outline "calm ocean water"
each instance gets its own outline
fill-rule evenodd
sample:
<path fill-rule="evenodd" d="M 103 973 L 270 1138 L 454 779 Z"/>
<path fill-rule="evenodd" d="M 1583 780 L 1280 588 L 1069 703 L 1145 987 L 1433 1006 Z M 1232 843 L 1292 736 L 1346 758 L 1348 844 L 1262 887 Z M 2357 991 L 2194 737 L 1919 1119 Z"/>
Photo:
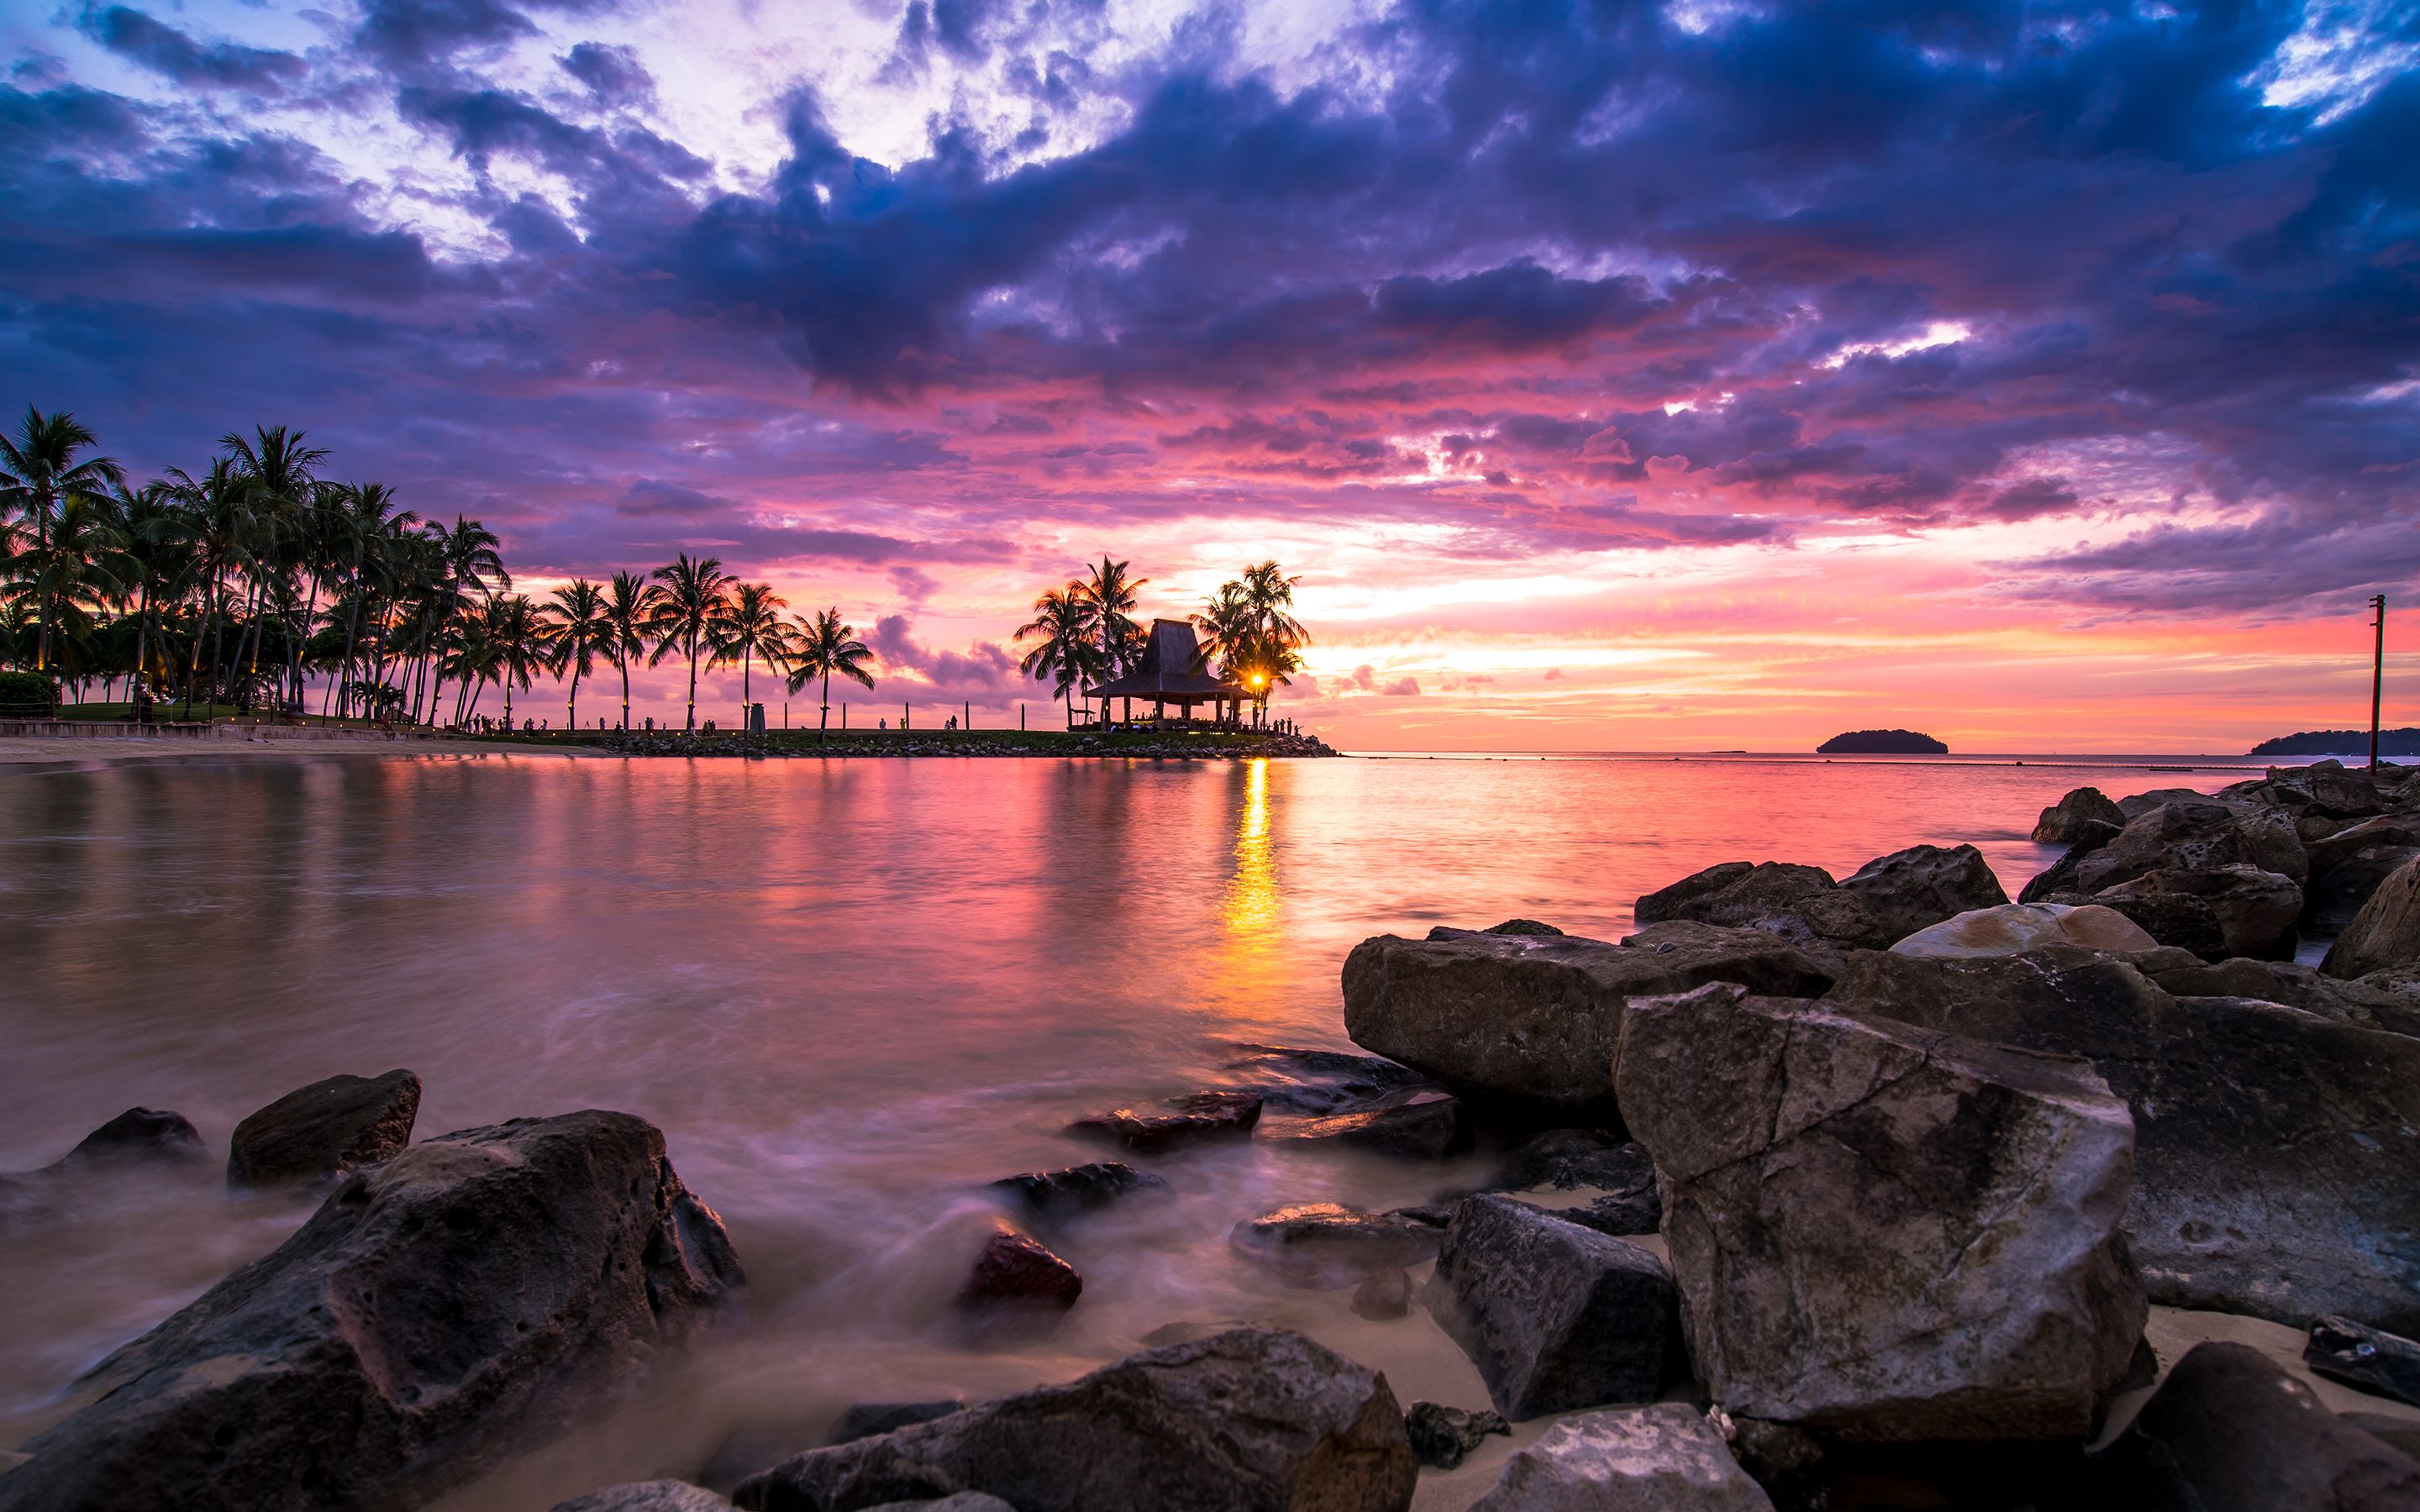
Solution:
<path fill-rule="evenodd" d="M 67 1412 L 75 1374 L 293 1229 L 306 1200 L 226 1196 L 216 1170 L 236 1120 L 304 1081 L 409 1066 L 426 1082 L 419 1134 L 591 1105 L 630 1110 L 663 1126 L 683 1178 L 725 1215 L 752 1279 L 752 1327 L 704 1351 L 618 1427 L 535 1457 L 459 1500 L 464 1507 L 532 1505 L 607 1480 L 689 1468 L 730 1430 L 761 1420 L 775 1442 L 861 1397 L 1001 1390 L 1125 1353 L 1160 1324 L 1264 1317 L 1293 1322 L 1389 1371 L 1401 1397 L 1477 1398 L 1466 1365 L 1430 1347 L 1428 1324 L 1363 1324 L 1338 1295 L 1282 1291 L 1226 1252 L 1233 1223 L 1288 1201 L 1419 1202 L 1461 1173 L 1256 1145 L 1201 1151 L 1163 1165 L 1178 1193 L 1063 1236 L 1089 1288 L 1066 1330 L 1044 1347 L 970 1355 L 931 1326 L 990 1221 L 973 1189 L 997 1175 L 1102 1157 L 1057 1132 L 1071 1116 L 1216 1081 L 1236 1041 L 1343 1047 L 1337 976 L 1346 950 L 1368 934 L 1529 916 L 1602 938 L 1626 932 L 1636 896 L 1721 859 L 1791 859 L 1846 872 L 1872 856 L 1920 841 L 1978 844 L 2011 892 L 2055 854 L 2025 839 L 2037 811 L 2072 786 L 2218 788 L 2242 774 L 2162 757 L 2096 764 L 1621 759 L 1398 759 L 1264 763 L 576 761 L 501 757 L 478 760 L 325 759 L 0 774 L 0 1170 L 42 1165 L 129 1104 L 181 1110 L 214 1146 L 209 1170 L 114 1183 L 71 1221 L 0 1241 L 0 1445 Z"/>

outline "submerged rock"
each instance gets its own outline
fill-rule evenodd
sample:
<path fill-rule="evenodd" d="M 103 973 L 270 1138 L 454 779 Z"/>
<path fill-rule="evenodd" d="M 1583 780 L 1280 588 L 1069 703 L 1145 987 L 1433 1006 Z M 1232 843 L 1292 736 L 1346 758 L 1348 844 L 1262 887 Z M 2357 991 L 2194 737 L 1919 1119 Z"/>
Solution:
<path fill-rule="evenodd" d="M 1567 1221 L 1619 1238 L 1659 1233 L 1662 1209 L 1659 1193 L 1652 1178 L 1637 1187 L 1599 1196 L 1587 1203 L 1572 1207 L 1543 1209 Z"/>
<path fill-rule="evenodd" d="M 186 1163 L 204 1155 L 203 1142 L 194 1125 L 179 1113 L 138 1107 L 129 1109 L 97 1128 L 45 1171 L 56 1172 L 101 1165 L 155 1162 Z"/>
<path fill-rule="evenodd" d="M 2252 1347 L 2231 1343 L 2202 1343 L 2188 1350 L 2126 1429 L 2095 1458 L 2094 1504 L 2186 1508 L 2206 1512 L 2378 1512 L 2420 1505 L 2420 1462 L 2339 1419 L 2306 1387 Z"/>
<path fill-rule="evenodd" d="M 295 1512 L 334 1505 L 373 1510 L 411 1508 L 471 1478 L 513 1447 L 563 1427 L 601 1391 L 639 1377 L 659 1350 L 737 1290 L 742 1276 L 718 1217 L 681 1185 L 654 1127 L 628 1115 L 591 1111 L 470 1130 L 425 1142 L 344 1181 L 294 1236 L 104 1362 L 92 1378 L 108 1395 L 26 1443 L 33 1458 L 0 1479 L 0 1508 L 20 1512 L 172 1505 L 189 1512 Z"/>
<path fill-rule="evenodd" d="M 1405 1425 L 1412 1451 L 1422 1465 L 1448 1470 L 1455 1468 L 1489 1436 L 1511 1434 L 1511 1424 L 1493 1411 L 1470 1411 L 1427 1401 L 1416 1402 L 1405 1414 Z"/>
<path fill-rule="evenodd" d="M 1231 1233 L 1231 1247 L 1292 1286 L 1311 1289 L 1332 1289 L 1355 1285 L 1374 1272 L 1419 1263 L 1436 1255 L 1444 1231 L 1409 1216 L 1394 1213 L 1370 1213 L 1326 1201 L 1288 1207 L 1237 1224 Z"/>
<path fill-rule="evenodd" d="M 2377 1394 L 2420 1406 L 2420 1343 L 2341 1318 L 2324 1317 L 2312 1321 L 2303 1357 L 2305 1364 L 2317 1373 Z"/>
<path fill-rule="evenodd" d="M 1249 1327 L 1138 1353 L 1065 1384 L 1035 1388 L 876 1438 L 799 1456 L 741 1484 L 734 1501 L 753 1512 L 842 1512 L 892 1501 L 934 1499 L 967 1490 L 986 1491 L 1024 1512 L 1097 1512 L 1104 1508 L 1157 1508 L 1171 1512 L 1290 1512 L 1329 1507 L 1343 1512 L 1400 1512 L 1409 1504 L 1418 1471 L 1398 1405 L 1383 1377 L 1286 1330 Z"/>
<path fill-rule="evenodd" d="M 387 1160 L 406 1147 L 422 1094 L 418 1076 L 399 1069 L 374 1078 L 338 1074 L 290 1092 L 241 1120 L 232 1135 L 227 1173 L 230 1185 L 260 1187 L 320 1180 Z"/>
<path fill-rule="evenodd" d="M 1667 1201 L 1664 1227 L 1698 1374 L 1726 1410 L 1872 1440 L 2076 1438 L 2085 1435 L 2126 1370 L 2148 1310 L 2118 1230 L 2133 1178 L 2133 1131 L 2127 1110 L 2086 1063 L 1919 1029 L 1902 1023 L 1713 985 L 1685 995 L 1634 1002 L 1622 1033 L 1620 1096 L 1635 1134 L 1655 1156 Z"/>
<path fill-rule="evenodd" d="M 1047 1335 L 1076 1304 L 1083 1291 L 1083 1279 L 1072 1265 L 1029 1236 L 1008 1229 L 990 1235 L 954 1300 L 955 1309 L 969 1325 L 987 1339 Z"/>
<path fill-rule="evenodd" d="M 2357 978 L 2371 972 L 2420 964 L 2420 857 L 2405 863 L 2381 882 L 2329 949 L 2319 968 L 2326 975 L 2341 979 Z"/>
<path fill-rule="evenodd" d="M 1656 1512 L 1774 1512 L 1766 1493 L 1743 1471 L 1723 1440 L 1699 1412 L 1680 1402 L 1589 1412 L 1559 1422 L 1534 1444 L 1513 1454 L 1495 1486 L 1471 1507 L 1470 1512 L 1617 1512 L 1633 1508 Z"/>
<path fill-rule="evenodd" d="M 1431 1088 L 1435 1084 L 1419 1071 L 1381 1057 L 1342 1052 L 1239 1042 L 1235 1047 L 1242 1055 L 1227 1066 L 1249 1078 L 1268 1108 L 1292 1113 L 1315 1115 L 1371 1108 L 1405 1093 Z"/>
<path fill-rule="evenodd" d="M 1166 1191 L 1168 1184 L 1162 1178 L 1137 1170 L 1125 1163 L 1112 1161 L 1084 1164 L 1047 1172 L 1029 1172 L 994 1180 L 989 1186 L 1016 1201 L 1032 1216 L 1048 1219 L 1063 1218 L 1103 1208 L 1135 1193 Z"/>
<path fill-rule="evenodd" d="M 1482 1186 L 1482 1191 L 1517 1192 L 1551 1189 L 1568 1191 L 1590 1186 L 1623 1191 L 1653 1179 L 1653 1163 L 1643 1147 L 1590 1130 L 1567 1129 L 1545 1131 L 1532 1136 L 1512 1149 Z"/>
<path fill-rule="evenodd" d="M 1445 1159 L 1469 1149 L 1474 1135 L 1471 1119 L 1462 1101 L 1444 1091 L 1418 1093 L 1401 1102 L 1367 1111 L 1333 1114 L 1295 1122 L 1280 1130 L 1264 1127 L 1263 1132 L 1274 1137 L 1307 1142 L 1327 1142 L 1406 1160 L 1434 1161 Z"/>
<path fill-rule="evenodd" d="M 1408 1316 L 1413 1295 L 1413 1288 L 1407 1272 L 1400 1267 L 1391 1267 L 1371 1273 L 1356 1289 L 1349 1306 L 1356 1315 L 1370 1320 L 1395 1320 Z"/>
<path fill-rule="evenodd" d="M 1448 1229 L 1424 1299 L 1443 1330 L 1472 1358 L 1497 1409 L 1513 1420 L 1610 1403 L 1652 1400 L 1662 1385 L 1676 1322 L 1677 1293 L 1664 1265 L 1649 1251 L 1503 1196 L 1484 1195 L 1464 1201 Z"/>
<path fill-rule="evenodd" d="M 1916 961 L 1879 952 L 1848 961 L 1829 1001 L 1956 1034 L 2089 1058 L 2130 1109 L 2134 1130 L 2134 1191 L 2124 1220 L 2128 1243 L 2154 1302 L 2253 1315 L 2300 1327 L 2315 1315 L 2338 1314 L 2410 1334 L 2420 1322 L 2420 1041 L 2268 1002 L 2171 995 L 2126 962 L 2055 951 L 1999 961 Z"/>
<path fill-rule="evenodd" d="M 1342 968 L 1346 1028 L 1357 1043 L 1527 1115 L 1588 1119 L 1611 1112 L 1611 1064 L 1623 1006 L 1630 998 L 1685 990 L 1708 980 L 1741 980 L 1767 992 L 1813 995 L 1827 989 L 1833 978 L 1817 960 L 1765 933 L 1683 923 L 1656 925 L 1617 945 L 1574 937 L 1470 935 L 1444 941 L 1413 941 L 1387 934 L 1361 942 Z"/>
<path fill-rule="evenodd" d="M 1209 1140 L 1248 1136 L 1261 1116 L 1264 1100 L 1260 1092 L 1207 1090 L 1171 1100 L 1168 1114 L 1125 1107 L 1079 1119 L 1067 1126 L 1068 1134 L 1108 1139 L 1139 1152 L 1156 1153 Z"/>
<path fill-rule="evenodd" d="M 1901 938 L 1890 947 L 1891 953 L 1924 959 L 1969 959 L 2018 955 L 2054 946 L 2071 946 L 2113 952 L 2149 950 L 2159 943 L 2125 916 L 2106 906 L 2028 903 L 2010 903 L 1963 913 Z"/>

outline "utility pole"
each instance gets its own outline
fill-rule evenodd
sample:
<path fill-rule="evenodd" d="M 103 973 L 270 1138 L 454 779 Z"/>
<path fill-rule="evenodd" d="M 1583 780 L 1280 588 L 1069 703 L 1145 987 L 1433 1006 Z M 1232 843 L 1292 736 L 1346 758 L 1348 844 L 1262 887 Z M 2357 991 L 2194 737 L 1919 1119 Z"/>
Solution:
<path fill-rule="evenodd" d="M 2372 596 L 2371 605 L 2376 614 L 2373 671 L 2373 693 L 2369 749 L 2369 768 L 2374 773 L 2379 766 L 2380 751 L 2380 735 L 2382 692 L 2383 628 L 2385 617 L 2385 599 L 2383 594 Z"/>

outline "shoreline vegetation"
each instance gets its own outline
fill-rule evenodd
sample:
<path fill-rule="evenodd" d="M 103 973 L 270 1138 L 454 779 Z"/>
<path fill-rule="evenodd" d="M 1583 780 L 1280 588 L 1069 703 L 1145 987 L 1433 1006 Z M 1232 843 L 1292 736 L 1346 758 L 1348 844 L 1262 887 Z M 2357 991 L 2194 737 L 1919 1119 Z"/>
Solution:
<path fill-rule="evenodd" d="M 1087 1375 L 1054 1358 L 1047 1382 L 974 1400 L 860 1401 L 830 1426 L 784 1423 L 653 1467 L 668 1479 L 586 1491 L 552 1512 L 721 1512 L 902 1504 L 1065 1512 L 1106 1506 L 1473 1508 L 1681 1504 L 1761 1509 L 1888 1505 L 2221 1505 L 2242 1486 L 2374 1487 L 2381 1508 L 2420 1496 L 2419 1190 L 2405 1151 L 2420 1072 L 2420 773 L 2274 767 L 2220 791 L 2072 792 L 2040 813 L 2033 838 L 2067 849 L 2012 902 L 1972 844 L 1908 846 L 1839 879 L 1814 866 L 1728 860 L 1637 899 L 1637 933 L 1596 941 L 1531 918 L 1366 938 L 1342 962 L 1342 1028 L 1356 1052 L 1233 1042 L 1218 1080 L 1135 1088 L 1129 1105 L 1065 1109 L 1064 1136 L 1098 1153 L 1065 1169 L 1004 1172 L 985 1190 L 999 1218 L 953 1254 L 920 1325 L 939 1348 L 1048 1342 L 1073 1309 L 1101 1306 L 1078 1267 L 1094 1216 L 1175 1188 L 1217 1191 L 1221 1150 L 1299 1167 L 1306 1196 L 1327 1194 L 1322 1148 L 1427 1174 L 1428 1201 L 1376 1212 L 1325 1199 L 1235 1214 L 1226 1248 L 1282 1289 L 1343 1297 L 1367 1328 L 1167 1320 Z M 564 1430 L 608 1432 L 619 1392 L 690 1350 L 748 1339 L 746 1257 L 651 1125 L 624 1113 L 582 1110 L 411 1140 L 421 1081 L 404 1070 L 302 1087 L 235 1125 L 225 1164 L 231 1190 L 285 1182 L 326 1196 L 290 1238 L 103 1362 L 0 1478 L 0 1512 L 113 1504 L 238 1508 L 427 1504 Z M 181 1115 L 138 1107 L 109 1120 L 53 1165 L 0 1177 L 0 1211 L 28 1228 L 73 1222 L 82 1196 L 138 1166 L 207 1163 L 215 1150 Z M 1348 1349 L 1376 1329 L 1462 1351 L 1478 1379 L 1465 1402 L 1407 1401 Z M 376 1330 L 324 1302 L 376 1280 Z M 2295 964 L 2298 944 L 2334 934 L 2318 968 Z"/>
<path fill-rule="evenodd" d="M 829 725 L 833 679 L 873 689 L 881 671 L 912 702 L 966 706 L 976 690 L 888 665 L 834 605 L 793 617 L 770 583 L 743 581 L 718 558 L 682 553 L 649 571 L 616 570 L 603 582 L 575 574 L 542 601 L 515 592 L 502 540 L 475 518 L 423 519 L 383 484 L 335 481 L 327 451 L 283 424 L 225 434 L 199 477 L 178 469 L 138 486 L 71 414 L 29 408 L 0 454 L 0 719 L 52 719 L 100 683 L 104 702 L 124 684 L 132 724 L 266 710 L 284 721 L 331 720 L 465 733 L 542 731 L 552 716 L 514 717 L 514 697 L 545 677 L 565 684 L 562 731 L 580 730 L 582 679 L 614 675 L 621 718 L 596 731 L 661 733 L 632 711 L 631 667 L 671 665 L 687 674 L 682 733 L 715 733 L 718 720 L 699 709 L 700 671 L 737 671 L 739 730 L 765 720 L 752 679 L 761 672 L 817 700 L 818 728 Z M 1018 672 L 1065 701 L 1067 729 L 1113 733 L 1109 693 L 1124 692 L 1129 730 L 1140 701 L 1155 734 L 1167 734 L 1171 703 L 1180 729 L 1270 733 L 1269 702 L 1301 668 L 1311 635 L 1292 612 L 1296 583 L 1274 560 L 1248 565 L 1178 622 L 1189 666 L 1152 665 L 1153 636 L 1134 615 L 1145 579 L 1107 555 L 1035 602 L 1035 618 L 1015 630 Z M 490 687 L 502 698 L 501 718 L 479 712 Z M 1002 696 L 999 679 L 975 679 L 986 697 Z M 1205 701 L 1223 717 L 1191 718 Z"/>

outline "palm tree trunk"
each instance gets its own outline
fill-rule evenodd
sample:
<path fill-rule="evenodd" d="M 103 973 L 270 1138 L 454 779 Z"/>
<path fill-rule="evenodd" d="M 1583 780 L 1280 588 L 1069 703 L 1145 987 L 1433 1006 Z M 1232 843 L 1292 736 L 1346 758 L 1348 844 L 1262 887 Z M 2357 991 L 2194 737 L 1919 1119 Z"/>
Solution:
<path fill-rule="evenodd" d="M 628 670 L 628 650 L 626 645 L 618 654 L 616 658 L 621 676 L 622 693 L 623 732 L 627 733 L 630 729 L 630 703 Z"/>
<path fill-rule="evenodd" d="M 695 716 L 694 712 L 698 647 L 696 631 L 692 630 L 689 637 L 688 652 L 689 667 L 689 691 L 685 733 L 693 733 L 695 729 Z"/>
<path fill-rule="evenodd" d="M 576 703 L 581 673 L 578 661 L 574 660 L 572 664 L 572 674 L 566 709 L 567 728 L 576 731 L 578 727 L 576 712 Z"/>
<path fill-rule="evenodd" d="M 825 741 L 829 719 L 830 670 L 828 666 L 823 674 L 822 680 L 818 739 L 819 743 Z"/>

